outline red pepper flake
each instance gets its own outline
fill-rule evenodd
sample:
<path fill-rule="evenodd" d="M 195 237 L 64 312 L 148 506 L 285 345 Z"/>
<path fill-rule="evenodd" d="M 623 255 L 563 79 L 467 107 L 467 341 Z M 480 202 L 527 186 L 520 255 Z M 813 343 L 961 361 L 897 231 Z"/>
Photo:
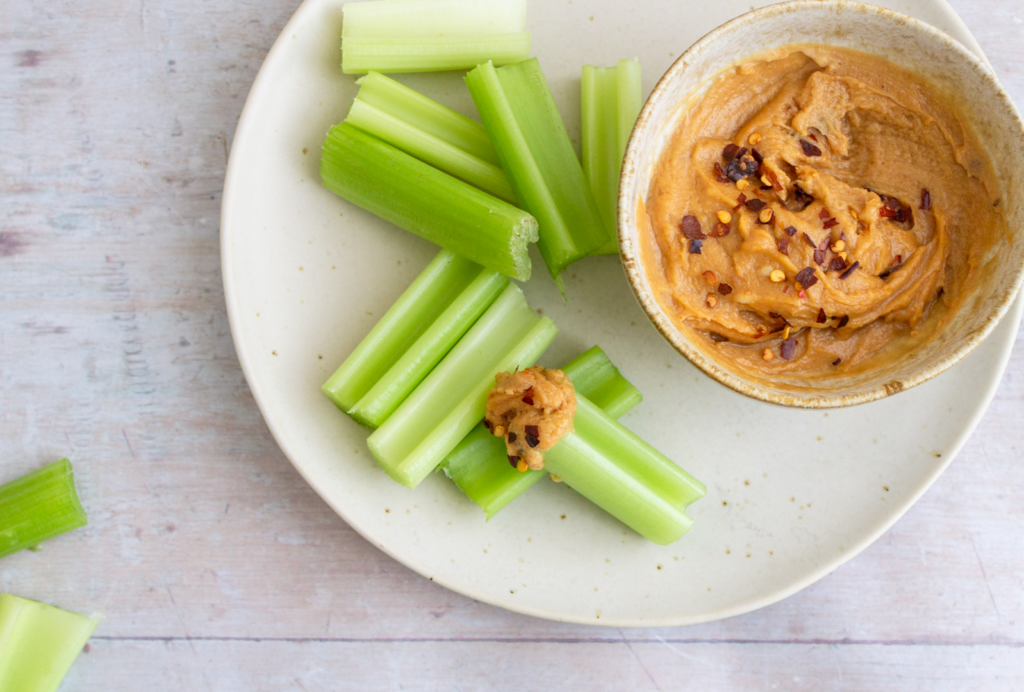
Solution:
<path fill-rule="evenodd" d="M 797 230 L 794 226 L 790 226 L 786 228 L 785 227 L 784 231 L 787 235 L 791 236 L 791 237 L 796 235 L 797 231 Z"/>
<path fill-rule="evenodd" d="M 931 209 L 931 197 L 930 193 L 928 189 L 922 189 L 922 196 L 920 208 L 921 209 L 926 211 Z"/>
<path fill-rule="evenodd" d="M 800 290 L 798 294 L 798 297 L 801 299 L 805 299 L 806 297 L 806 293 L 804 290 Z"/>
<path fill-rule="evenodd" d="M 712 230 L 708 235 L 713 238 L 719 238 L 724 237 L 729 235 L 731 231 L 731 227 L 729 225 L 722 223 L 718 223 Z"/>
<path fill-rule="evenodd" d="M 897 218 L 898 214 L 898 211 L 887 206 L 884 206 L 880 209 L 879 214 L 880 218 L 885 218 L 890 219 Z"/>
<path fill-rule="evenodd" d="M 831 238 L 827 236 L 816 248 L 814 252 L 814 262 L 820 266 L 824 264 L 826 259 L 827 253 L 830 243 Z"/>
<path fill-rule="evenodd" d="M 529 406 L 533 406 L 534 404 L 534 400 L 531 395 L 527 395 L 527 396 L 522 397 L 522 402 L 527 405 Z"/>
<path fill-rule="evenodd" d="M 841 224 L 838 220 L 834 218 L 830 218 L 824 222 L 823 227 L 825 229 L 830 229 Z"/>
<path fill-rule="evenodd" d="M 762 165 L 764 160 L 762 155 L 755 148 L 751 148 L 751 154 L 758 164 Z"/>
<path fill-rule="evenodd" d="M 815 285 L 818 281 L 815 271 L 813 267 L 806 267 L 797 274 L 796 277 L 797 282 L 806 289 Z"/>
<path fill-rule="evenodd" d="M 859 261 L 855 261 L 848 269 L 841 274 L 840 279 L 845 280 L 855 272 L 860 266 Z"/>
<path fill-rule="evenodd" d="M 763 200 L 757 199 L 746 201 L 745 205 L 747 209 L 751 211 L 756 213 L 761 211 L 768 205 Z"/>
<path fill-rule="evenodd" d="M 829 219 L 831 216 L 830 212 L 827 209 L 823 208 L 819 213 L 819 218 L 824 221 L 825 220 Z"/>
<path fill-rule="evenodd" d="M 733 143 L 729 143 L 725 148 L 722 155 L 724 159 L 728 162 L 730 162 L 735 159 L 741 150 L 739 145 Z"/>
<path fill-rule="evenodd" d="M 785 360 L 792 360 L 795 356 L 797 345 L 797 341 L 795 337 L 792 337 L 782 342 L 780 349 L 780 353 Z"/>
<path fill-rule="evenodd" d="M 817 137 L 812 131 L 810 134 L 809 132 L 809 137 L 816 142 L 818 141 Z"/>
<path fill-rule="evenodd" d="M 700 221 L 694 216 L 688 215 L 683 218 L 681 225 L 681 229 L 685 238 L 692 241 L 698 241 L 708 238 L 702 231 Z"/>
<path fill-rule="evenodd" d="M 809 235 L 805 231 L 802 235 L 803 240 L 811 247 L 816 249 L 817 245 Z"/>
<path fill-rule="evenodd" d="M 774 171 L 770 170 L 766 170 L 766 175 L 770 182 L 773 189 L 780 192 L 783 191 L 784 187 L 778 179 L 778 178 Z"/>
<path fill-rule="evenodd" d="M 837 358 L 832 364 L 833 366 L 837 366 L 841 364 L 842 362 L 842 358 Z"/>
<path fill-rule="evenodd" d="M 783 293 L 788 295 L 788 294 L 790 290 L 790 284 L 786 283 L 782 285 L 782 291 Z"/>
<path fill-rule="evenodd" d="M 894 265 L 897 265 L 902 264 L 902 255 L 896 255 L 894 262 Z"/>
<path fill-rule="evenodd" d="M 729 179 L 726 175 L 724 170 L 718 161 L 714 163 L 714 169 L 717 181 L 721 183 L 728 183 Z"/>
<path fill-rule="evenodd" d="M 729 284 L 721 283 L 718 287 L 718 293 L 724 296 L 731 294 L 733 292 L 733 288 Z"/>
<path fill-rule="evenodd" d="M 836 257 L 831 260 L 829 265 L 830 269 L 834 271 L 843 271 L 846 267 L 846 261 L 840 257 Z"/>
<path fill-rule="evenodd" d="M 785 256 L 789 256 L 789 251 L 790 237 L 782 237 L 777 240 L 777 246 L 780 253 Z"/>
<path fill-rule="evenodd" d="M 737 205 L 733 209 L 733 211 L 738 211 L 746 204 L 747 199 L 744 193 L 740 193 L 737 199 Z"/>
<path fill-rule="evenodd" d="M 688 250 L 690 254 L 702 254 L 702 241 L 694 239 L 689 241 L 689 245 Z"/>
<path fill-rule="evenodd" d="M 802 148 L 805 155 L 809 157 L 818 157 L 822 156 L 822 150 L 817 146 L 805 140 L 801 139 L 800 142 Z"/>
<path fill-rule="evenodd" d="M 827 316 L 823 308 L 819 308 L 819 311 L 816 320 L 817 323 L 822 324 L 827 321 Z"/>
<path fill-rule="evenodd" d="M 533 425 L 526 425 L 525 430 L 526 434 L 539 438 L 539 426 Z"/>
<path fill-rule="evenodd" d="M 850 320 L 849 316 L 845 314 L 840 320 L 839 325 L 838 323 L 838 328 L 843 328 L 847 326 Z"/>

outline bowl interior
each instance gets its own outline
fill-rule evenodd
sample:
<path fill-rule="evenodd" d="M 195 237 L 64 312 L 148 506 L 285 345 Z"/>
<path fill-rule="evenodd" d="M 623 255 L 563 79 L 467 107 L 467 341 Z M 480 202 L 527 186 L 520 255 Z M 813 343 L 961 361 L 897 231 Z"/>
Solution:
<path fill-rule="evenodd" d="M 797 0 L 751 12 L 711 32 L 680 57 L 661 80 L 642 111 L 627 151 L 619 193 L 619 231 L 624 267 L 637 298 L 656 327 L 675 348 L 713 378 L 739 392 L 771 403 L 810 408 L 828 408 L 860 404 L 900 392 L 938 375 L 968 354 L 991 332 L 1010 307 L 1024 277 L 1024 250 L 1015 235 L 1024 214 L 1022 187 L 1024 168 L 1024 128 L 1014 104 L 989 69 L 964 47 L 945 34 L 917 20 L 889 10 L 843 0 Z M 916 71 L 941 92 L 955 95 L 963 116 L 989 154 L 1002 187 L 1000 199 L 1011 237 L 989 254 L 984 274 L 944 327 L 905 356 L 866 371 L 830 379 L 817 386 L 758 380 L 721 358 L 708 341 L 675 324 L 653 290 L 643 268 L 657 253 L 643 209 L 654 171 L 682 116 L 723 71 L 745 61 L 736 59 L 735 46 L 743 46 L 746 57 L 796 43 L 825 44 L 850 48 L 885 57 L 898 65 Z"/>

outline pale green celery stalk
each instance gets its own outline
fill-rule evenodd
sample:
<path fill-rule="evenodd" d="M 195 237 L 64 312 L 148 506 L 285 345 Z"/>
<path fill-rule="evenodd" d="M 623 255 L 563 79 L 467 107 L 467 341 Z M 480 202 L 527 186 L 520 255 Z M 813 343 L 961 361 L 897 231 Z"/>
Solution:
<path fill-rule="evenodd" d="M 6 593 L 0 595 L 0 690 L 12 692 L 55 692 L 98 624 L 96 620 Z"/>
<path fill-rule="evenodd" d="M 441 360 L 448 353 L 509 284 L 508 278 L 493 271 L 480 268 L 479 275 L 395 364 L 357 404 L 349 413 L 357 421 L 370 427 L 376 428 L 383 424 L 387 419 Z"/>
<path fill-rule="evenodd" d="M 392 478 L 410 488 L 419 484 L 483 418 L 487 393 L 493 386 L 497 373 L 530 366 L 554 340 L 558 330 L 550 319 L 537 316 L 529 307 L 520 289 L 510 284 L 464 337 L 382 426 L 369 437 L 368 445 L 376 461 Z"/>
<path fill-rule="evenodd" d="M 587 65 L 582 68 L 581 88 L 582 140 L 582 157 L 583 169 L 603 218 L 612 236 L 611 241 L 594 254 L 618 254 L 617 229 L 617 201 L 620 173 L 628 141 L 642 107 L 641 63 L 636 59 L 620 60 L 616 67 L 604 68 Z"/>
<path fill-rule="evenodd" d="M 346 3 L 343 8 L 342 63 L 344 73 L 387 72 L 413 72 L 470 69 L 490 59 L 501 65 L 518 62 L 529 58 L 530 40 L 526 22 L 527 0 L 383 0 L 376 2 Z"/>
<path fill-rule="evenodd" d="M 531 272 L 528 245 L 538 239 L 537 222 L 530 214 L 453 177 L 346 123 L 341 123 L 329 131 L 323 147 L 320 170 L 323 183 L 328 189 L 351 202 L 403 228 L 483 266 L 520 280 L 527 281 Z"/>
<path fill-rule="evenodd" d="M 433 166 L 513 204 L 518 203 L 483 126 L 429 99 L 385 76 L 372 72 L 359 81 L 361 88 L 345 121 Z"/>
<path fill-rule="evenodd" d="M 78 498 L 74 482 L 72 466 L 66 458 L 49 465 L 0 487 L 0 558 L 41 543 L 47 540 L 87 524 L 87 518 Z"/>
<path fill-rule="evenodd" d="M 483 269 L 477 264 L 464 259 L 447 250 L 442 250 L 393 305 L 323 387 L 324 393 L 343 411 L 348 412 L 377 384 L 480 275 Z"/>
<path fill-rule="evenodd" d="M 539 248 L 550 272 L 560 289 L 564 291 L 560 273 L 569 265 L 608 244 L 611 238 L 572 146 L 548 85 L 536 58 L 525 62 L 496 69 L 492 64 L 482 64 L 467 75 L 466 82 L 506 174 L 521 205 L 538 219 L 540 227 Z"/>
<path fill-rule="evenodd" d="M 547 470 L 519 472 L 507 462 L 507 451 L 503 439 L 495 436 L 481 423 L 462 441 L 440 466 L 443 470 L 470 499 L 483 509 L 488 520 L 547 474 Z M 623 377 L 601 349 L 595 346 L 563 368 L 578 394 L 587 397 L 612 417 L 616 419 L 642 402 L 642 395 L 630 382 Z"/>
<path fill-rule="evenodd" d="M 693 522 L 684 512 L 687 507 L 706 494 L 706 487 L 584 397 L 577 395 L 577 409 L 574 421 L 575 430 L 544 454 L 546 471 L 565 480 L 566 484 L 652 542 L 666 546 L 678 540 L 690 530 Z"/>

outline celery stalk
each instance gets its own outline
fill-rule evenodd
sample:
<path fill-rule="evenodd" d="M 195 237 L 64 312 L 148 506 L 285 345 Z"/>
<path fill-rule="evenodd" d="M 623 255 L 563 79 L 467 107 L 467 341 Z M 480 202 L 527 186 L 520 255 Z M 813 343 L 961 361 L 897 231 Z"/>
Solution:
<path fill-rule="evenodd" d="M 516 199 L 483 126 L 427 98 L 391 79 L 377 73 L 372 73 L 360 80 L 361 88 L 347 118 L 346 122 L 439 169 L 515 205 Z"/>
<path fill-rule="evenodd" d="M 397 481 L 410 488 L 419 484 L 483 418 L 487 393 L 493 387 L 495 374 L 531 365 L 555 338 L 558 331 L 550 319 L 537 316 L 529 307 L 520 289 L 510 284 L 500 296 L 447 356 L 368 440 L 369 448 L 380 466 Z"/>
<path fill-rule="evenodd" d="M 67 459 L 63 459 L 0 487 L 0 558 L 11 554 L 87 524 L 87 518 L 78 498 L 74 482 L 72 466 Z"/>
<path fill-rule="evenodd" d="M 479 265 L 459 257 L 447 250 L 442 250 L 401 296 L 323 387 L 323 391 L 341 410 L 348 412 L 378 383 L 478 277 L 483 270 Z"/>
<path fill-rule="evenodd" d="M 529 214 L 475 188 L 346 123 L 332 127 L 324 143 L 321 162 L 321 177 L 326 188 L 353 203 L 395 224 L 478 264 L 523 281 L 528 280 L 531 270 L 527 244 L 538 239 L 537 221 Z"/>
<path fill-rule="evenodd" d="M 488 520 L 547 474 L 547 471 L 529 471 L 521 473 L 507 463 L 507 451 L 503 440 L 495 436 L 481 424 L 462 440 L 440 466 L 444 471 L 468 497 L 483 509 Z M 601 349 L 595 346 L 563 368 L 579 395 L 585 396 L 614 418 L 618 418 L 642 402 L 641 393 L 623 377 Z"/>
<path fill-rule="evenodd" d="M 387 72 L 411 72 L 470 69 L 490 59 L 501 65 L 518 62 L 529 58 L 530 38 L 526 24 L 526 0 L 382 0 L 375 2 L 346 3 L 343 8 L 342 63 L 344 73 Z"/>
<path fill-rule="evenodd" d="M 706 487 L 608 415 L 583 396 L 578 396 L 574 424 L 575 430 L 545 453 L 545 467 L 548 472 L 562 478 L 569 486 L 649 540 L 660 545 L 667 545 L 678 540 L 690 530 L 693 522 L 684 512 L 687 507 L 706 494 Z"/>
<path fill-rule="evenodd" d="M 482 64 L 466 76 L 466 83 L 518 200 L 538 220 L 540 227 L 539 249 L 560 290 L 564 290 L 560 274 L 565 267 L 608 244 L 612 239 L 578 161 L 538 61 L 532 60 L 496 69 L 492 64 Z"/>
<path fill-rule="evenodd" d="M 582 134 L 582 155 L 583 169 L 604 220 L 612 236 L 612 241 L 595 254 L 618 254 L 617 231 L 617 201 L 620 172 L 628 140 L 642 107 L 641 65 L 637 59 L 620 60 L 616 67 L 604 68 L 587 65 L 582 68 L 581 90 Z"/>
<path fill-rule="evenodd" d="M 0 690 L 15 692 L 56 692 L 66 674 L 98 624 L 95 620 L 40 603 L 5 594 L 0 595 Z"/>
<path fill-rule="evenodd" d="M 496 272 L 480 268 L 479 275 L 451 304 L 396 363 L 353 408 L 349 413 L 357 421 L 375 429 L 383 424 L 387 419 L 454 346 L 509 284 L 508 278 Z"/>

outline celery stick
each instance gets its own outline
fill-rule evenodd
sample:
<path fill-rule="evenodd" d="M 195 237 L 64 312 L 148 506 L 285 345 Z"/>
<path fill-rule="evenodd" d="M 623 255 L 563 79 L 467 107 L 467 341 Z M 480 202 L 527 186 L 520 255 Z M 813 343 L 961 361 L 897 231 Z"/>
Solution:
<path fill-rule="evenodd" d="M 0 595 L 0 690 L 15 692 L 55 692 L 98 624 L 96 620 L 6 593 Z"/>
<path fill-rule="evenodd" d="M 508 278 L 493 271 L 480 268 L 479 275 L 399 360 L 348 413 L 357 421 L 375 429 L 383 424 L 387 419 L 462 337 L 509 284 Z"/>
<path fill-rule="evenodd" d="M 616 67 L 604 68 L 587 65 L 583 67 L 581 83 L 582 138 L 582 155 L 583 169 L 604 220 L 613 240 L 594 254 L 618 254 L 617 231 L 617 201 L 620 172 L 628 140 L 642 107 L 641 65 L 637 59 L 620 60 Z"/>
<path fill-rule="evenodd" d="M 343 8 L 342 63 L 344 73 L 383 72 L 410 72 L 469 69 L 489 60 L 505 65 L 529 58 L 530 38 L 526 23 L 527 0 L 383 0 L 376 2 L 346 3 Z"/>
<path fill-rule="evenodd" d="M 548 472 L 562 478 L 568 485 L 653 543 L 667 545 L 678 540 L 689 531 L 693 522 L 685 513 L 686 507 L 706 494 L 706 487 L 680 468 L 584 397 L 578 396 L 574 424 L 575 430 L 545 453 L 545 467 Z"/>
<path fill-rule="evenodd" d="M 442 250 L 388 311 L 356 349 L 345 361 L 323 387 L 323 391 L 341 410 L 348 412 L 380 381 L 438 319 L 479 276 L 483 269 L 479 265 L 459 257 L 447 250 Z"/>
<path fill-rule="evenodd" d="M 72 467 L 68 459 L 63 459 L 0 487 L 0 558 L 35 545 L 69 531 L 87 525 L 87 519 L 76 492 Z"/>
<path fill-rule="evenodd" d="M 608 244 L 612 239 L 578 161 L 538 61 L 532 60 L 498 69 L 491 64 L 480 65 L 466 77 L 467 85 L 519 202 L 536 217 L 540 225 L 539 249 L 560 290 L 564 290 L 560 274 L 565 267 Z"/>
<path fill-rule="evenodd" d="M 323 147 L 321 165 L 321 177 L 326 188 L 353 203 L 395 224 L 478 264 L 523 281 L 528 280 L 531 272 L 527 245 L 538 240 L 537 222 L 532 216 L 447 174 L 348 124 L 341 123 L 330 130 Z"/>
<path fill-rule="evenodd" d="M 481 423 L 464 439 L 442 463 L 441 467 L 466 495 L 483 509 L 488 520 L 548 473 L 544 470 L 520 472 L 507 463 L 507 451 L 503 440 L 495 436 Z M 615 419 L 642 402 L 642 394 L 622 376 L 600 348 L 595 346 L 562 369 L 574 384 L 577 394 L 586 396 Z"/>
<path fill-rule="evenodd" d="M 378 73 L 371 73 L 360 81 L 361 89 L 347 117 L 346 122 L 437 168 L 515 205 L 516 198 L 503 171 L 483 126 L 453 111 Z"/>
<path fill-rule="evenodd" d="M 446 357 L 368 440 L 369 448 L 380 466 L 397 481 L 410 488 L 419 484 L 483 418 L 487 393 L 493 386 L 496 373 L 531 365 L 555 338 L 558 331 L 550 319 L 537 316 L 529 307 L 520 289 L 511 284 Z"/>

